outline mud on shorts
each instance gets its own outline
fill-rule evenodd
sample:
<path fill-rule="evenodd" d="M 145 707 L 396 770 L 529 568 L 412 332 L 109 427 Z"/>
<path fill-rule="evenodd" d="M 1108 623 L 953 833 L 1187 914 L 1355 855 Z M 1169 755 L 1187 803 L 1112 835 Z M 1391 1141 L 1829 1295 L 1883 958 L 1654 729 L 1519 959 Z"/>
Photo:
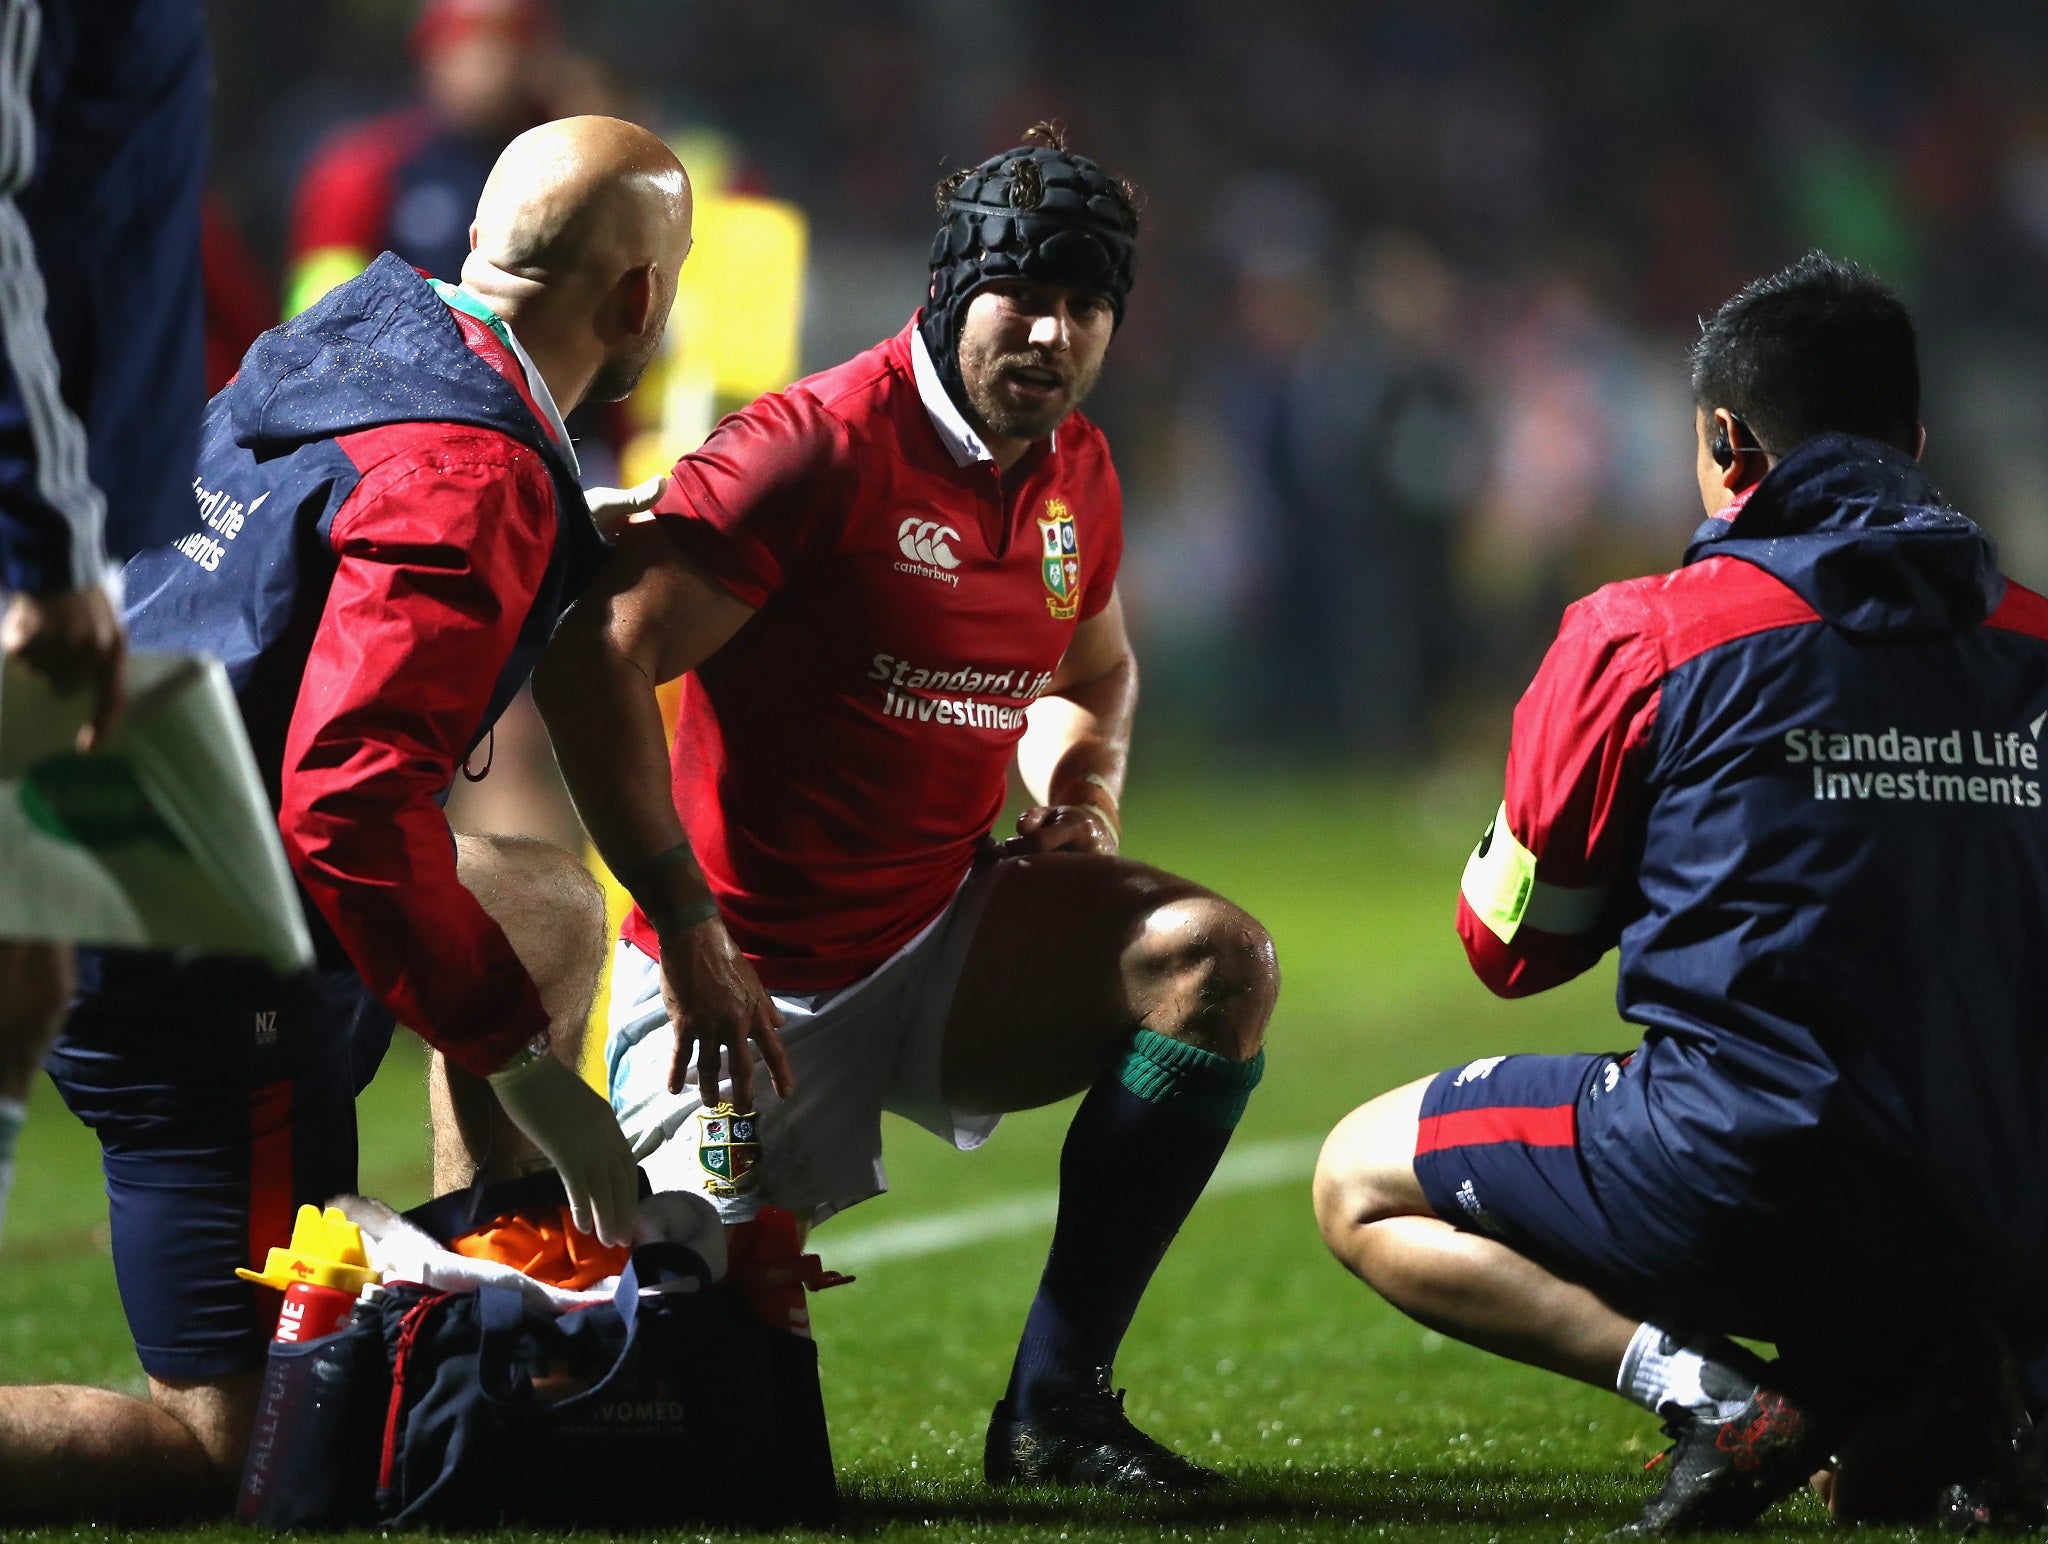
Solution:
<path fill-rule="evenodd" d="M 1000 1117 L 959 1115 L 947 1106 L 940 1087 L 945 1026 L 965 958 L 1004 865 L 994 864 L 975 870 L 936 920 L 869 976 L 837 992 L 773 996 L 785 1019 L 781 1034 L 795 1082 L 791 1099 L 778 1099 L 758 1052 L 752 1051 L 759 1159 L 740 1195 L 717 1194 L 735 1133 L 702 1119 L 693 1058 L 683 1094 L 667 1089 L 676 1041 L 661 995 L 658 963 L 623 939 L 614 954 L 606 1059 L 611 1102 L 630 1141 L 657 1127 L 669 1138 L 642 1166 L 656 1190 L 685 1189 L 710 1196 L 730 1223 L 744 1220 L 769 1203 L 815 1222 L 886 1190 L 880 1123 L 884 1110 L 902 1116 L 965 1151 L 982 1145 Z"/>

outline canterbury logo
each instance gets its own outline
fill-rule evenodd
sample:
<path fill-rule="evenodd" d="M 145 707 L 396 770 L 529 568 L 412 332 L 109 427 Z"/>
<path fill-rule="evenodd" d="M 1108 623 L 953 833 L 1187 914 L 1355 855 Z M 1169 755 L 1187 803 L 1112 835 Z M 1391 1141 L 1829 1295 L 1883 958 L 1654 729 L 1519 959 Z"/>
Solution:
<path fill-rule="evenodd" d="M 913 517 L 904 521 L 899 528 L 898 538 L 899 548 L 906 558 L 946 570 L 958 568 L 960 561 L 947 543 L 959 540 L 958 531 L 935 521 L 922 521 Z"/>

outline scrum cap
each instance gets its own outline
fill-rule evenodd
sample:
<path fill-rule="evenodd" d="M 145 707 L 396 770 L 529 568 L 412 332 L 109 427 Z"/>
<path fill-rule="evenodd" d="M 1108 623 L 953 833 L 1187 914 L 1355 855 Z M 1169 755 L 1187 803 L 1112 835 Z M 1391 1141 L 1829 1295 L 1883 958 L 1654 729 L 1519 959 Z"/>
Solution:
<path fill-rule="evenodd" d="M 991 281 L 1022 278 L 1069 285 L 1105 296 L 1119 324 L 1132 283 L 1137 218 L 1127 191 L 1090 159 L 1066 150 L 1055 134 L 1050 144 L 1021 145 L 984 161 L 943 189 L 942 219 L 930 256 L 931 283 L 921 331 L 942 380 L 958 402 L 966 399 L 958 365 L 958 343 L 968 300 Z"/>

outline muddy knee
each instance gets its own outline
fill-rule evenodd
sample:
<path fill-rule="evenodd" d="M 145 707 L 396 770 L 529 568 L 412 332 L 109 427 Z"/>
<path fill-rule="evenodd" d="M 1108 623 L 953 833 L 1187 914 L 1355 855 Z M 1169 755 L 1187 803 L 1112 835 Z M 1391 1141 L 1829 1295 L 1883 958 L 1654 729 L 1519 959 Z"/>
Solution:
<path fill-rule="evenodd" d="M 1143 1027 L 1236 1060 L 1248 1060 L 1259 1052 L 1279 987 L 1279 970 L 1272 940 L 1263 927 L 1244 910 L 1218 897 L 1197 893 L 1159 906 L 1144 919 L 1127 959 Z"/>

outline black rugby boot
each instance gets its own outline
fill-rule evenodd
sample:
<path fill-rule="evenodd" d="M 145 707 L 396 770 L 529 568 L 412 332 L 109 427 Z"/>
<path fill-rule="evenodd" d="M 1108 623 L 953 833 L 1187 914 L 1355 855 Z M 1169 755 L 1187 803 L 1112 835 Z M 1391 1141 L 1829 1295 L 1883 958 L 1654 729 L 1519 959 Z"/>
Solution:
<path fill-rule="evenodd" d="M 1922 1381 L 1903 1397 L 1866 1414 L 1838 1444 L 1828 1500 L 1838 1523 L 1918 1526 L 1934 1522 L 1958 1533 L 2036 1531 L 2048 1525 L 2048 1465 L 2041 1434 L 2030 1418 L 2018 1363 L 2002 1331 L 1982 1320 L 1953 1332 L 1933 1353 Z"/>
<path fill-rule="evenodd" d="M 2048 1463 L 2044 1463 L 2040 1434 L 2029 1415 L 2021 1371 L 2006 1336 L 1989 1322 L 1978 1322 L 1957 1333 L 1943 1348 L 1936 1376 L 1936 1436 L 1948 1459 L 1935 1519 L 1953 1532 L 2032 1532 L 2048 1527 Z"/>
<path fill-rule="evenodd" d="M 991 1486 L 1026 1485 L 1082 1486 L 1127 1493 L 1194 1493 L 1225 1484 L 1224 1476 L 1181 1457 L 1136 1428 L 1123 1412 L 1123 1390 L 1111 1391 L 1107 1367 L 1098 1369 L 1094 1383 L 1053 1404 L 1028 1421 L 1014 1415 L 1007 1399 L 995 1405 L 984 1444 L 984 1476 Z"/>
<path fill-rule="evenodd" d="M 1676 1410 L 1665 1419 L 1665 1432 L 1675 1440 L 1661 1461 L 1666 1471 L 1664 1485 L 1635 1521 L 1616 1531 L 1620 1537 L 1670 1536 L 1745 1528 L 1778 1500 L 1797 1491 L 1827 1461 L 1827 1442 L 1812 1414 L 1782 1392 L 1758 1386 L 1734 1417 L 1718 1421 L 1698 1411 Z"/>

